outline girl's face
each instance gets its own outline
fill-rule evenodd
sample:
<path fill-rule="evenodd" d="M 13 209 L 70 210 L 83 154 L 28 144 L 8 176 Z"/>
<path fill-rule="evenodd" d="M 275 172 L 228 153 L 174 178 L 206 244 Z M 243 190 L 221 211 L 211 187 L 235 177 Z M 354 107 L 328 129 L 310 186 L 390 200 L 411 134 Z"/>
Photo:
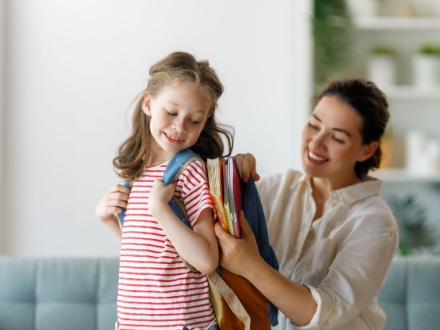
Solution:
<path fill-rule="evenodd" d="M 367 145 L 362 143 L 362 137 L 360 133 L 360 129 L 362 124 L 362 118 L 353 108 L 335 96 L 325 96 L 319 101 L 304 128 L 302 134 L 302 140 L 303 144 L 302 153 L 302 164 L 305 172 L 314 177 L 328 179 L 333 185 L 339 188 L 359 181 L 355 173 L 355 163 L 367 160 L 375 152 L 377 145 L 377 141 Z"/>
<path fill-rule="evenodd" d="M 143 110 L 150 119 L 150 130 L 154 139 L 151 150 L 151 163 L 157 163 L 166 161 L 179 151 L 193 146 L 197 141 L 204 127 L 208 117 L 211 105 L 210 99 L 198 89 L 196 84 L 187 82 L 176 82 L 162 88 L 156 97 L 152 97 L 148 92 L 144 95 Z"/>

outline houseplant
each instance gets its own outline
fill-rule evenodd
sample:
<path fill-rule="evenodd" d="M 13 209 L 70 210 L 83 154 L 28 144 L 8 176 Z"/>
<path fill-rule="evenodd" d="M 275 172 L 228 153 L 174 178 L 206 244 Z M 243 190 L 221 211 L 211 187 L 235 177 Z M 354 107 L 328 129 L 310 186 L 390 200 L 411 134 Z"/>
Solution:
<path fill-rule="evenodd" d="M 319 90 L 329 79 L 346 77 L 352 66 L 353 60 L 354 35 L 355 31 L 351 16 L 349 14 L 345 0 L 314 0 L 314 10 L 312 20 L 312 27 L 314 54 L 314 68 L 313 72 L 314 86 L 315 91 Z"/>
<path fill-rule="evenodd" d="M 379 87 L 395 85 L 397 78 L 396 53 L 395 49 L 389 46 L 385 45 L 378 45 L 371 49 L 368 56 L 366 72 L 368 79 L 376 83 Z"/>
<path fill-rule="evenodd" d="M 435 241 L 432 229 L 426 224 L 427 216 L 426 211 L 423 205 L 418 201 L 417 201 L 415 196 L 410 194 L 406 196 L 395 196 L 388 201 L 397 221 L 399 234 L 399 255 L 410 255 L 428 253 L 432 253 L 434 247 L 436 242 Z"/>
<path fill-rule="evenodd" d="M 414 83 L 417 87 L 426 88 L 438 87 L 440 84 L 440 44 L 428 43 L 421 45 L 413 59 L 413 71 Z"/>

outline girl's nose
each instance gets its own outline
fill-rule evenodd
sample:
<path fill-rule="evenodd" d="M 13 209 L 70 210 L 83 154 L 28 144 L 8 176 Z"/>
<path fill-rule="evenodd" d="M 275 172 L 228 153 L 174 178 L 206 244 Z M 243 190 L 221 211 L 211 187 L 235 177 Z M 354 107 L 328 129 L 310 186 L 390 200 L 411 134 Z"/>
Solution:
<path fill-rule="evenodd" d="M 172 126 L 175 131 L 179 133 L 186 133 L 186 123 L 184 118 L 176 118 L 173 123 L 173 126 Z"/>

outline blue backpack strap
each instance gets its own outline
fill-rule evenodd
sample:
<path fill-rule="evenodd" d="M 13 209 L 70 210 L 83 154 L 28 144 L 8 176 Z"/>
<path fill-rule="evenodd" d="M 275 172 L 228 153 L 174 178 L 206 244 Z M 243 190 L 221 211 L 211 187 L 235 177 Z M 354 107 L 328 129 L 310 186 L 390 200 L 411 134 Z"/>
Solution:
<path fill-rule="evenodd" d="M 126 211 L 126 208 L 122 208 L 122 209 L 121 213 L 118 214 L 119 222 L 120 227 L 122 228 L 124 223 L 124 219 Z M 130 181 L 125 181 L 120 184 L 122 185 L 130 189 L 131 189 L 131 186 Z"/>
<path fill-rule="evenodd" d="M 186 167 L 188 163 L 196 159 L 201 159 L 201 157 L 190 149 L 184 149 L 175 154 L 173 158 L 170 160 L 161 180 L 167 185 L 178 179 L 181 173 Z M 168 203 L 170 207 L 179 219 L 181 219 L 187 226 L 191 227 L 190 223 L 184 210 L 183 206 L 178 198 L 172 198 Z M 120 225 L 123 226 L 126 209 L 124 207 L 119 215 L 118 214 Z M 130 181 L 125 181 L 121 184 L 129 188 L 130 188 Z"/>
<path fill-rule="evenodd" d="M 277 270 L 279 270 L 279 265 L 275 254 L 270 244 L 264 212 L 254 180 L 250 177 L 247 183 L 243 183 L 243 211 L 248 222 L 255 236 L 260 254 L 267 263 Z M 277 316 L 278 314 L 278 308 L 269 301 L 268 308 L 271 323 L 272 327 L 278 324 Z"/>
<path fill-rule="evenodd" d="M 170 161 L 163 175 L 162 180 L 167 185 L 174 181 L 178 179 L 181 173 L 186 167 L 188 163 L 196 159 L 201 159 L 201 157 L 190 149 L 185 149 L 178 152 Z M 191 228 L 191 225 L 188 219 L 186 214 L 185 209 L 181 202 L 178 198 L 173 197 L 168 203 L 171 209 L 178 218 L 186 225 Z"/>
<path fill-rule="evenodd" d="M 170 160 L 168 165 L 163 175 L 162 180 L 167 185 L 176 180 L 177 180 L 181 173 L 184 169 L 189 161 L 195 159 L 201 159 L 201 157 L 190 149 L 184 149 L 175 154 L 173 158 Z"/>

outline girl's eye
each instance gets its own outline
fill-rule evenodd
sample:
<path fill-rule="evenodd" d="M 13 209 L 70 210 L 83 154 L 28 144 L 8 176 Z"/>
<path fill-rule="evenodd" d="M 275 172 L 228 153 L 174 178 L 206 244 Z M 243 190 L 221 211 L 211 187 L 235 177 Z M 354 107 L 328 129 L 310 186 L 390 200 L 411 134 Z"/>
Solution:
<path fill-rule="evenodd" d="M 195 125 L 199 125 L 203 123 L 204 122 L 204 118 L 199 118 L 195 119 L 190 119 L 191 124 Z"/>
<path fill-rule="evenodd" d="M 172 116 L 176 116 L 177 114 L 178 113 L 171 112 L 165 109 L 165 111 L 168 115 Z"/>

